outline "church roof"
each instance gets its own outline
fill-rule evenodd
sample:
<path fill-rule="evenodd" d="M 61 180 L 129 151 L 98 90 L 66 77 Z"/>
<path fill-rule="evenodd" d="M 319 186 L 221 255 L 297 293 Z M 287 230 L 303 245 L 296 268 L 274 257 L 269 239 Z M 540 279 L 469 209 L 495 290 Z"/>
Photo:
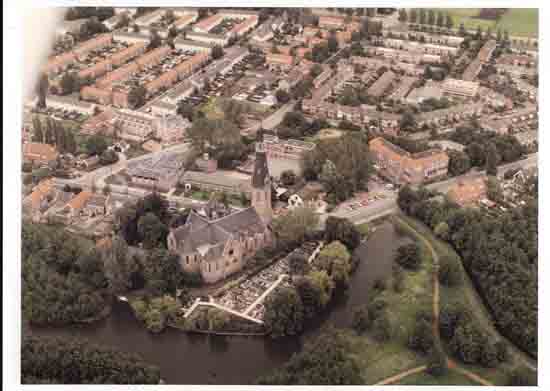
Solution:
<path fill-rule="evenodd" d="M 207 259 L 221 255 L 224 245 L 231 237 L 250 236 L 256 233 L 260 233 L 264 232 L 266 227 L 254 208 L 250 207 L 236 212 L 215 220 L 209 220 L 192 211 L 189 216 L 185 224 L 173 231 L 177 244 L 179 250 L 184 254 L 198 252 Z"/>

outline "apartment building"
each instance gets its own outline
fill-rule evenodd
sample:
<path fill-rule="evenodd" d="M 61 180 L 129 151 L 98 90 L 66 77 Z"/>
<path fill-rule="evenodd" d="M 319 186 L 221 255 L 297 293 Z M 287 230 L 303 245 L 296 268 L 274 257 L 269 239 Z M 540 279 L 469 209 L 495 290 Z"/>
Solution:
<path fill-rule="evenodd" d="M 113 99 L 112 95 L 112 91 L 92 86 L 83 86 L 80 92 L 80 96 L 82 100 L 90 101 L 98 103 L 104 105 L 108 105 L 112 103 Z"/>
<path fill-rule="evenodd" d="M 146 45 L 150 43 L 150 37 L 146 35 L 130 32 L 118 31 L 113 33 L 113 40 L 118 41 L 124 42 L 131 45 L 141 43 Z"/>
<path fill-rule="evenodd" d="M 379 174 L 387 178 L 394 183 L 403 184 L 412 184 L 417 185 L 443 177 L 447 174 L 449 159 L 448 155 L 444 152 L 438 149 L 432 149 L 422 152 L 412 154 L 393 144 L 381 137 L 377 137 L 369 142 L 369 149 L 373 160 L 378 169 Z"/>
<path fill-rule="evenodd" d="M 135 19 L 134 22 L 137 26 L 144 27 L 149 26 L 154 23 L 160 21 L 162 18 L 166 13 L 167 12 L 163 9 L 159 9 L 152 12 L 148 13 L 147 13 Z"/>
<path fill-rule="evenodd" d="M 132 44 L 128 47 L 112 55 L 110 58 L 112 65 L 116 66 L 120 66 L 132 59 L 143 54 L 147 47 L 147 42 L 137 42 Z"/>
<path fill-rule="evenodd" d="M 282 54 L 275 54 L 271 53 L 271 54 L 266 55 L 266 62 L 270 69 L 279 69 L 288 70 L 293 66 L 294 60 L 293 56 Z"/>
<path fill-rule="evenodd" d="M 427 126 L 444 124 L 444 123 L 463 120 L 476 117 L 482 114 L 483 110 L 483 103 L 472 103 L 468 104 L 456 105 L 449 108 L 431 111 L 418 114 L 415 116 L 417 125 L 421 127 L 425 125 Z"/>
<path fill-rule="evenodd" d="M 388 89 L 392 84 L 396 78 L 396 74 L 389 70 L 383 73 L 367 90 L 368 95 L 376 97 L 381 97 Z"/>
<path fill-rule="evenodd" d="M 224 16 L 218 13 L 210 16 L 200 21 L 193 26 L 193 30 L 194 32 L 203 33 L 207 33 L 217 25 L 221 23 L 223 21 L 224 17 Z"/>
<path fill-rule="evenodd" d="M 279 159 L 298 160 L 302 159 L 304 154 L 315 149 L 316 144 L 299 140 L 291 139 L 282 140 L 273 135 L 263 135 L 263 141 L 267 156 L 270 159 Z"/>
<path fill-rule="evenodd" d="M 180 142 L 184 139 L 187 130 L 191 125 L 190 121 L 181 117 L 180 115 L 170 114 L 169 115 L 163 114 L 158 117 L 155 121 L 155 134 L 156 138 L 160 139 L 163 144 L 172 144 Z"/>
<path fill-rule="evenodd" d="M 85 55 L 91 51 L 99 49 L 108 45 L 113 41 L 113 34 L 109 33 L 101 34 L 78 45 L 77 47 L 73 48 L 72 52 L 78 57 Z"/>
<path fill-rule="evenodd" d="M 384 41 L 384 46 L 392 48 L 402 50 L 410 51 L 418 53 L 429 54 L 433 55 L 446 56 L 454 55 L 458 52 L 458 47 L 440 45 L 429 43 L 422 43 L 414 41 L 403 40 L 399 39 L 393 39 L 385 38 Z"/>
<path fill-rule="evenodd" d="M 191 14 L 186 14 L 176 19 L 172 25 L 177 31 L 180 31 L 194 22 L 198 19 L 198 13 L 193 13 Z"/>
<path fill-rule="evenodd" d="M 143 142 L 148 138 L 155 133 L 155 127 L 154 125 L 155 117 L 139 112 L 128 110 L 118 110 L 115 114 L 116 122 L 119 128 L 119 137 L 125 140 L 137 142 Z"/>
<path fill-rule="evenodd" d="M 496 48 L 497 44 L 496 41 L 491 39 L 486 42 L 481 48 L 478 54 L 477 58 L 483 63 L 487 63 L 491 58 L 493 53 Z"/>
<path fill-rule="evenodd" d="M 397 88 L 392 92 L 389 98 L 398 101 L 404 100 L 407 95 L 411 90 L 413 86 L 419 79 L 416 77 L 402 76 L 397 84 Z"/>
<path fill-rule="evenodd" d="M 77 96 L 69 96 L 47 95 L 45 101 L 47 107 L 71 112 L 74 111 L 84 115 L 93 115 L 96 105 L 86 102 L 80 101 Z"/>
<path fill-rule="evenodd" d="M 231 29 L 229 33 L 230 35 L 239 37 L 247 33 L 256 27 L 258 23 L 258 18 L 255 14 L 242 22 L 236 25 Z"/>
<path fill-rule="evenodd" d="M 473 97 L 477 95 L 479 88 L 479 82 L 468 81 L 450 78 L 446 78 L 443 83 L 442 86 L 444 93 L 451 95 L 459 96 L 464 97 Z"/>
<path fill-rule="evenodd" d="M 213 45 L 219 45 L 223 47 L 227 45 L 229 41 L 229 37 L 224 35 L 204 33 L 200 32 L 190 32 L 185 35 L 187 39 L 205 43 Z"/>
<path fill-rule="evenodd" d="M 205 52 L 210 54 L 212 50 L 212 45 L 207 43 L 203 43 L 186 39 L 179 37 L 174 40 L 174 45 L 176 49 L 185 51 L 200 52 Z"/>

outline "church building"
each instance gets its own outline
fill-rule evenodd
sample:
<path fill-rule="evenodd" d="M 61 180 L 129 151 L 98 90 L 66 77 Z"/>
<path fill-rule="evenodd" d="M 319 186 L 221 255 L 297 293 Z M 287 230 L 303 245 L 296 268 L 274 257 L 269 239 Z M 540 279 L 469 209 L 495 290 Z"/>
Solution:
<path fill-rule="evenodd" d="M 194 272 L 200 272 L 205 283 L 215 283 L 242 269 L 248 259 L 273 240 L 270 224 L 272 217 L 271 192 L 271 184 L 264 142 L 258 142 L 256 146 L 256 158 L 252 178 L 251 207 L 236 211 L 222 205 L 218 202 L 212 200 L 199 212 L 191 211 L 185 224 L 177 228 L 171 230 L 167 238 L 168 249 L 180 256 L 180 264 L 185 271 Z"/>

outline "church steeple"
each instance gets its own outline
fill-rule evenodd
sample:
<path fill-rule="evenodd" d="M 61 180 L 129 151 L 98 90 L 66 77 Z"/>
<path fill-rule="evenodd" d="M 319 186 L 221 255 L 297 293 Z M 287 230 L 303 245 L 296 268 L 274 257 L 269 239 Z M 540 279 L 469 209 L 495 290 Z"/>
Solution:
<path fill-rule="evenodd" d="M 254 169 L 252 176 L 252 183 L 251 203 L 264 223 L 269 224 L 272 218 L 271 191 L 271 183 L 267 159 L 267 154 L 265 149 L 265 145 L 262 138 L 256 142 L 256 153 Z"/>

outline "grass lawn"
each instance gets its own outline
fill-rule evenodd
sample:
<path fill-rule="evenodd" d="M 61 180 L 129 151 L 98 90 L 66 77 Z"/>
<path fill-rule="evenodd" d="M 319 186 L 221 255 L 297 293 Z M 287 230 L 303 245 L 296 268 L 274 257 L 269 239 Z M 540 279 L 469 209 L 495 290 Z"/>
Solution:
<path fill-rule="evenodd" d="M 475 30 L 479 24 L 484 32 L 489 26 L 494 33 L 498 29 L 507 30 L 511 35 L 531 37 L 536 37 L 538 33 L 538 9 L 534 8 L 510 8 L 503 14 L 499 21 L 493 20 L 481 19 L 477 18 L 480 8 L 443 8 L 442 11 L 449 13 L 453 20 L 455 27 L 459 27 L 461 23 L 464 23 L 465 28 Z"/>
<path fill-rule="evenodd" d="M 415 325 L 417 312 L 421 310 L 431 311 L 432 287 L 431 271 L 433 266 L 430 254 L 426 249 L 422 248 L 421 253 L 423 261 L 419 271 L 406 271 L 402 292 L 394 292 L 391 282 L 387 284 L 386 290 L 378 293 L 372 290 L 373 297 L 379 295 L 386 298 L 388 304 L 387 308 L 394 330 L 394 335 L 389 342 L 378 342 L 369 331 L 362 335 L 353 337 L 354 354 L 362 365 L 364 369 L 364 377 L 368 384 L 373 384 L 398 373 L 426 363 L 426 357 L 411 350 L 407 346 L 407 341 Z"/>
<path fill-rule="evenodd" d="M 431 375 L 425 372 L 413 374 L 402 379 L 394 385 L 414 385 L 419 386 L 424 385 L 428 386 L 433 385 L 451 385 L 474 386 L 480 385 L 466 377 L 461 374 L 454 371 L 449 371 L 443 376 L 438 378 Z"/>
<path fill-rule="evenodd" d="M 464 269 L 463 268 L 464 281 L 461 285 L 450 287 L 440 284 L 440 305 L 441 307 L 448 303 L 460 303 L 471 310 L 475 320 L 488 335 L 495 339 L 502 339 L 495 328 L 490 314 L 478 295 Z M 480 366 L 460 364 L 462 367 L 482 376 L 496 385 L 503 385 L 507 382 L 506 376 L 512 368 L 521 367 L 525 365 L 516 354 L 510 354 L 510 361 L 501 364 L 496 368 L 487 368 Z M 412 226 L 428 240 L 440 257 L 446 255 L 462 266 L 461 260 L 459 256 L 450 245 L 436 238 L 432 233 L 430 229 L 418 221 L 404 216 L 399 216 Z"/>

